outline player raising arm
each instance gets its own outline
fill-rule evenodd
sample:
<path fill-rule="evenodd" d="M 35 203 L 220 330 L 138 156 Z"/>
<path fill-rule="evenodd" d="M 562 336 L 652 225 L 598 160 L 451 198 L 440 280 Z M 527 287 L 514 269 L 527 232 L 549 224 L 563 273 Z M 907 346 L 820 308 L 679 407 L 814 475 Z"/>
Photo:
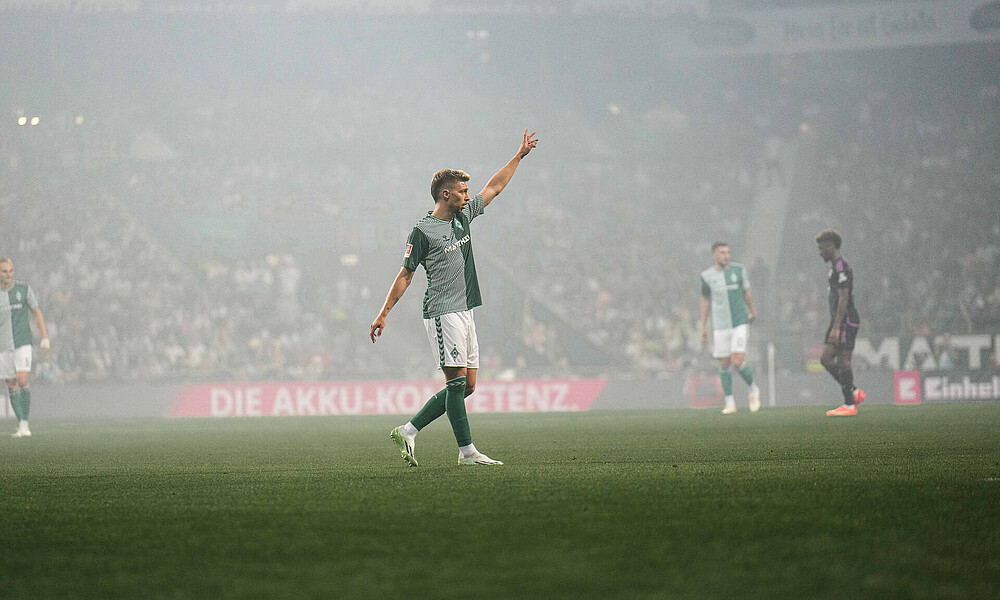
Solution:
<path fill-rule="evenodd" d="M 444 169 L 434 174 L 431 184 L 431 195 L 435 205 L 415 226 L 408 237 L 402 266 L 390 288 L 383 306 L 370 328 L 370 339 L 375 343 L 386 327 L 387 316 L 406 291 L 418 266 L 424 266 L 428 283 L 423 302 L 424 325 L 436 362 L 444 373 L 445 387 L 429 399 L 422 409 L 405 424 L 392 430 L 390 436 L 408 465 L 418 466 L 415 454 L 415 438 L 418 432 L 443 414 L 447 414 L 459 447 L 459 465 L 498 465 L 503 464 L 479 452 L 473 444 L 464 399 L 474 392 L 479 362 L 479 349 L 472 309 L 482 304 L 473 254 L 470 225 L 508 184 L 520 162 L 539 142 L 526 128 L 519 149 L 507 164 L 493 175 L 479 194 L 470 197 L 468 183 L 470 176 L 463 171 Z"/>

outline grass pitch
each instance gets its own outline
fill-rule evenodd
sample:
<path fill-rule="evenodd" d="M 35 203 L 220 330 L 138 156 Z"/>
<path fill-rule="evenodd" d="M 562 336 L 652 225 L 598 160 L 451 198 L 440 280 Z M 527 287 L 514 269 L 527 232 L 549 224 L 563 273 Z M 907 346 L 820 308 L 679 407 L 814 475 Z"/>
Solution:
<path fill-rule="evenodd" d="M 0 598 L 574 598 L 997 598 L 1000 583 L 1000 403 L 907 407 L 869 406 L 857 418 L 831 419 L 815 408 L 784 408 L 724 417 L 716 411 L 617 411 L 563 414 L 471 415 L 477 447 L 507 464 L 501 467 L 458 467 L 456 445 L 445 418 L 427 428 L 416 440 L 420 468 L 406 468 L 387 436 L 400 417 L 145 420 L 34 422 L 32 439 L 0 439 Z"/>

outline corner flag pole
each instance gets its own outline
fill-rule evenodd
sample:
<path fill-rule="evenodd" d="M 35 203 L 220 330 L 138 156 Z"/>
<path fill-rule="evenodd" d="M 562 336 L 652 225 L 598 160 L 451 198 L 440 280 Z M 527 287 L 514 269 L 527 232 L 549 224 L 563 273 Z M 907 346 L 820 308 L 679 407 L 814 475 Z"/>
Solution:
<path fill-rule="evenodd" d="M 775 358 L 776 349 L 774 342 L 768 342 L 767 347 L 767 366 L 768 388 L 768 405 L 772 407 L 776 406 L 776 397 Z"/>

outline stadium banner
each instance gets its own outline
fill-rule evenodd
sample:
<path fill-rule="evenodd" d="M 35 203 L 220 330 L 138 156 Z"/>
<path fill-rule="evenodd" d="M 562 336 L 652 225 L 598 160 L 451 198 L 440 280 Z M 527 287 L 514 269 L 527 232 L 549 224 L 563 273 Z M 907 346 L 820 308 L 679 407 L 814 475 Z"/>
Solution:
<path fill-rule="evenodd" d="M 441 381 L 421 381 L 250 382 L 228 382 L 185 385 L 166 413 L 171 417 L 214 417 L 407 414 L 417 413 L 430 397 L 443 388 Z M 475 393 L 466 400 L 467 411 L 479 413 L 502 412 L 556 412 L 588 410 L 607 383 L 607 379 L 534 379 L 507 381 L 483 381 L 478 383 Z"/>
<path fill-rule="evenodd" d="M 885 47 L 919 46 L 994 41 L 1000 38 L 1000 3 L 981 0 L 952 0 L 948 2 L 931 1 L 826 4 L 764 10 L 739 10 L 715 14 L 701 23 L 692 36 L 693 45 L 705 53 L 719 55 L 789 53 Z"/>
<path fill-rule="evenodd" d="M 896 389 L 895 404 L 915 404 L 930 402 L 938 403 L 947 402 L 959 402 L 1000 401 L 1000 374 L 968 371 L 927 372 L 913 371 L 896 371 Z"/>
<path fill-rule="evenodd" d="M 856 368 L 884 369 L 892 371 L 905 370 L 924 371 L 949 370 L 986 371 L 999 369 L 997 361 L 1000 354 L 1000 335 L 980 334 L 958 335 L 943 334 L 934 336 L 899 337 L 889 336 L 877 341 L 867 338 L 858 338 L 853 354 L 853 361 Z"/>

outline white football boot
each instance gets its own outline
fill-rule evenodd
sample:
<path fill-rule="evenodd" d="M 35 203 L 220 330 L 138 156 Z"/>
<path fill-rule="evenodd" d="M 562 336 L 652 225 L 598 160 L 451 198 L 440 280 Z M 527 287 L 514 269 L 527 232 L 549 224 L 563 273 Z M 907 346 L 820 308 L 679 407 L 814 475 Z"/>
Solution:
<path fill-rule="evenodd" d="M 503 465 L 502 461 L 494 460 L 478 451 L 468 456 L 464 456 L 460 453 L 458 461 L 458 465 Z"/>
<path fill-rule="evenodd" d="M 31 432 L 28 426 L 28 421 L 19 421 L 18 425 L 18 429 L 11 436 L 15 438 L 29 437 L 31 436 Z"/>
<path fill-rule="evenodd" d="M 748 396 L 749 408 L 751 412 L 755 412 L 759 411 L 761 407 L 760 396 L 760 392 L 759 388 L 756 384 L 752 387 Z"/>

